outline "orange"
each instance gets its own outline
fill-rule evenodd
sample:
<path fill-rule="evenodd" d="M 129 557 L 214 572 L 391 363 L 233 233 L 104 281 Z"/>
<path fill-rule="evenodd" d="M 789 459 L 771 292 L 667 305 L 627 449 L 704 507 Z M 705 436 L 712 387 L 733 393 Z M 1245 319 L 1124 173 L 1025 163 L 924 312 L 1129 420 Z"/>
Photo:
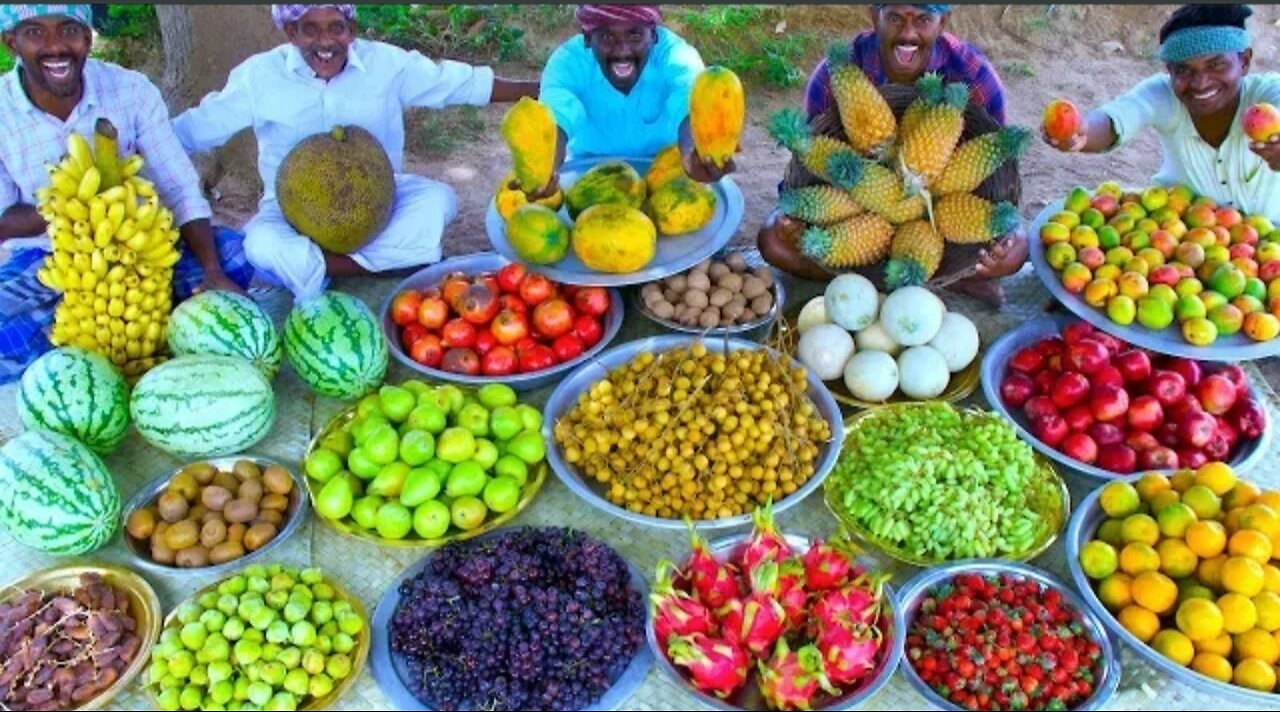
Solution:
<path fill-rule="evenodd" d="M 1206 676 L 1223 683 L 1230 683 L 1233 676 L 1233 669 L 1229 661 L 1222 656 L 1211 653 L 1200 652 L 1195 655 L 1191 662 L 1190 668 Z"/>
<path fill-rule="evenodd" d="M 1257 611 L 1250 598 L 1234 593 L 1229 593 L 1222 596 L 1217 600 L 1217 604 L 1223 615 L 1225 631 L 1232 634 L 1239 634 L 1254 628 L 1257 622 Z"/>
<path fill-rule="evenodd" d="M 1185 601 L 1178 607 L 1175 620 L 1178 629 L 1186 635 L 1191 641 L 1213 641 L 1223 634 L 1224 616 L 1216 604 L 1212 601 L 1197 598 Z"/>
<path fill-rule="evenodd" d="M 1270 665 L 1275 664 L 1280 657 L 1280 645 L 1273 636 L 1256 627 L 1234 637 L 1234 648 L 1239 659 L 1257 658 Z"/>
<path fill-rule="evenodd" d="M 1236 477 L 1229 465 L 1221 462 L 1209 462 L 1196 469 L 1194 484 L 1207 486 L 1217 495 L 1222 496 L 1230 492 L 1236 483 Z"/>
<path fill-rule="evenodd" d="M 1272 555 L 1272 544 L 1267 535 L 1261 532 L 1250 529 L 1241 529 L 1233 534 L 1228 541 L 1228 555 L 1233 556 L 1241 556 L 1253 559 L 1260 564 L 1268 563 Z"/>
<path fill-rule="evenodd" d="M 1170 478 L 1170 484 L 1173 490 L 1180 492 L 1184 492 L 1194 484 L 1195 471 L 1188 469 L 1182 469 L 1176 471 Z"/>
<path fill-rule="evenodd" d="M 1264 571 L 1264 590 L 1275 593 L 1280 593 L 1280 568 L 1272 564 L 1268 564 L 1263 567 Z"/>
<path fill-rule="evenodd" d="M 1197 521 L 1196 513 L 1187 505 L 1179 501 L 1170 503 L 1156 510 L 1153 503 L 1153 509 L 1157 514 L 1157 519 L 1161 533 L 1164 537 L 1177 538 L 1182 538 L 1189 526 Z M 1168 494 L 1176 496 L 1176 492 Z"/>
<path fill-rule="evenodd" d="M 1203 559 L 1198 566 L 1196 576 L 1205 586 L 1215 590 L 1222 590 L 1222 569 L 1228 557 L 1224 553 L 1217 556 Z"/>
<path fill-rule="evenodd" d="M 1155 548 L 1147 544 L 1135 542 L 1124 546 L 1121 550 L 1118 561 L 1120 570 L 1132 576 L 1136 576 L 1145 572 L 1156 571 L 1160 570 L 1161 558 Z"/>
<path fill-rule="evenodd" d="M 1242 557 L 1230 557 L 1222 564 L 1221 571 L 1222 587 L 1228 591 L 1251 597 L 1261 592 L 1265 575 L 1261 565 L 1253 559 Z"/>
<path fill-rule="evenodd" d="M 1131 591 L 1132 577 L 1124 573 L 1115 573 L 1100 582 L 1097 588 L 1097 594 L 1100 601 L 1111 611 L 1118 611 L 1132 604 L 1133 600 Z"/>
<path fill-rule="evenodd" d="M 1134 486 L 1143 501 L 1149 501 L 1157 494 L 1171 489 L 1169 478 L 1159 473 L 1149 472 L 1139 477 Z"/>
<path fill-rule="evenodd" d="M 1114 546 L 1120 546 L 1124 544 L 1121 533 L 1122 520 L 1114 519 L 1109 519 L 1101 524 L 1095 534 L 1096 539 L 1105 542 Z"/>
<path fill-rule="evenodd" d="M 1111 545 L 1104 542 L 1095 540 L 1087 543 L 1080 552 L 1080 565 L 1085 574 L 1090 578 L 1097 580 L 1105 579 L 1116 571 L 1117 565 L 1117 553 Z"/>
<path fill-rule="evenodd" d="M 1181 495 L 1177 492 L 1170 489 L 1156 494 L 1150 499 L 1150 511 L 1155 513 L 1158 516 L 1166 508 L 1174 504 L 1180 503 Z M 1194 511 L 1191 516 L 1194 518 Z"/>
<path fill-rule="evenodd" d="M 1265 505 L 1271 508 L 1275 511 L 1280 512 L 1280 491 L 1272 490 L 1265 490 L 1259 494 L 1254 503 Z M 1276 283 L 1280 283 L 1279 279 Z"/>
<path fill-rule="evenodd" d="M 1185 532 L 1185 541 L 1190 548 L 1198 557 L 1207 558 L 1216 556 L 1224 551 L 1227 541 L 1226 530 L 1222 524 L 1214 521 L 1196 521 L 1189 525 Z"/>
<path fill-rule="evenodd" d="M 1160 629 L 1160 622 L 1156 614 L 1138 605 L 1131 605 L 1121 610 L 1117 617 L 1118 622 L 1128 631 L 1144 643 L 1149 642 Z"/>
<path fill-rule="evenodd" d="M 1246 659 L 1237 664 L 1233 674 L 1232 680 L 1235 685 L 1259 691 L 1269 692 L 1274 689 L 1276 682 L 1276 672 L 1269 664 L 1257 659 Z"/>
<path fill-rule="evenodd" d="M 1198 558 L 1182 539 L 1171 538 L 1162 540 L 1156 547 L 1160 562 L 1160 571 L 1171 578 L 1177 579 L 1190 576 L 1195 572 L 1198 562 Z"/>
<path fill-rule="evenodd" d="M 1280 594 L 1265 590 L 1251 599 L 1257 612 L 1257 626 L 1265 631 L 1272 632 L 1280 631 Z"/>
<path fill-rule="evenodd" d="M 1182 496 L 1182 502 L 1190 507 L 1201 520 L 1214 519 L 1221 511 L 1221 502 L 1219 497 L 1207 486 L 1196 484 L 1185 491 Z"/>
<path fill-rule="evenodd" d="M 1137 575 L 1132 585 L 1133 596 L 1137 604 L 1159 615 L 1167 613 L 1173 609 L 1177 601 L 1178 591 L 1176 584 L 1168 577 L 1161 573 L 1152 571 L 1148 571 Z"/>
<path fill-rule="evenodd" d="M 1195 654 L 1194 648 L 1191 641 L 1183 634 L 1175 630 L 1166 629 L 1159 631 L 1150 644 L 1155 650 L 1179 665 L 1184 666 L 1189 665 Z"/>
<path fill-rule="evenodd" d="M 1223 507 L 1228 510 L 1245 507 L 1253 503 L 1262 491 L 1253 483 L 1242 480 L 1238 480 L 1236 486 L 1223 498 Z"/>
<path fill-rule="evenodd" d="M 1228 511 L 1221 519 L 1229 534 L 1233 534 L 1240 529 L 1239 522 L 1246 508 L 1239 508 Z"/>
<path fill-rule="evenodd" d="M 1229 656 L 1233 649 L 1233 638 L 1228 634 L 1223 632 L 1214 638 L 1193 642 L 1197 651 L 1219 655 L 1225 657 Z"/>
<path fill-rule="evenodd" d="M 1130 483 L 1123 481 L 1113 481 L 1104 486 L 1099 494 L 1099 504 L 1103 510 L 1109 517 L 1118 518 L 1126 517 L 1138 511 L 1142 501 L 1139 491 Z"/>
<path fill-rule="evenodd" d="M 1124 519 L 1121 530 L 1123 540 L 1127 543 L 1140 542 L 1153 546 L 1160 540 L 1160 532 L 1158 524 L 1151 516 L 1144 514 L 1132 514 Z"/>
<path fill-rule="evenodd" d="M 1254 530 L 1264 534 L 1270 539 L 1280 533 L 1280 511 L 1264 503 L 1255 503 L 1246 507 L 1240 516 L 1239 527 L 1246 530 Z"/>

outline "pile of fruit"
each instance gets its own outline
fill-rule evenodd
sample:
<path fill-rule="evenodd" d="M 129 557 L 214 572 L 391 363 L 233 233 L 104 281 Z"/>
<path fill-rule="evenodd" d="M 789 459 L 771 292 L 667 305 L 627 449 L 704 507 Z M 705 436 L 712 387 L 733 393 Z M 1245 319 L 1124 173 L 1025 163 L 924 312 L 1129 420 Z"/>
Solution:
<path fill-rule="evenodd" d="M 755 322 L 768 316 L 776 303 L 773 272 L 767 265 L 751 269 L 740 253 L 733 253 L 724 260 L 707 260 L 684 272 L 644 285 L 641 295 L 646 310 L 654 317 L 708 330 Z"/>
<path fill-rule="evenodd" d="M 1000 388 L 1002 400 L 1009 409 L 1021 412 L 1030 431 L 1041 442 L 1075 460 L 1118 474 L 1155 469 L 1196 468 L 1210 461 L 1231 461 L 1245 446 L 1261 436 L 1267 423 L 1264 408 L 1252 395 L 1246 374 L 1238 365 L 1216 366 L 1181 358 L 1152 356 L 1082 322 L 1075 322 L 1064 328 L 1061 337 L 1055 335 L 1018 350 L 1011 358 Z"/>
<path fill-rule="evenodd" d="M 170 480 L 154 502 L 129 513 L 124 527 L 136 551 L 157 563 L 182 568 L 196 568 L 220 564 L 240 558 L 269 544 L 285 526 L 288 517 L 295 515 L 301 494 L 295 491 L 293 477 L 282 466 L 271 464 L 264 468 L 251 460 L 238 460 L 228 472 L 206 462 L 188 464 Z"/>
<path fill-rule="evenodd" d="M 658 648 L 674 666 L 687 672 L 686 680 L 696 689 L 723 699 L 734 699 L 753 679 L 769 709 L 784 710 L 819 708 L 864 683 L 882 664 L 892 617 L 882 586 L 888 576 L 875 577 L 856 564 L 849 548 L 814 540 L 802 549 L 794 548 L 775 528 L 768 508 L 756 512 L 753 533 L 723 559 L 709 551 L 706 543 L 692 531 L 693 552 L 681 568 L 665 560 L 659 564 L 657 581 L 651 596 L 651 623 Z"/>
<path fill-rule="evenodd" d="M 645 614 L 642 593 L 636 589 L 627 563 L 608 546 L 577 530 L 547 527 L 506 530 L 482 539 L 447 544 L 431 557 L 422 572 L 400 584 L 400 600 L 389 625 L 390 649 L 407 668 L 406 683 L 412 695 L 431 709 L 542 710 L 589 710 L 619 679 L 643 643 Z"/>
<path fill-rule="evenodd" d="M 276 564 L 269 567 L 254 564 L 180 605 L 166 625 L 153 651 L 146 682 L 160 710 L 241 709 L 296 710 L 326 697 L 350 675 L 359 674 L 353 663 L 368 640 L 366 621 L 345 595 L 316 568 L 297 570 Z"/>
<path fill-rule="evenodd" d="M 1270 341 L 1280 334 L 1280 234 L 1265 216 L 1247 215 L 1202 196 L 1197 198 L 1187 186 L 1150 187 L 1138 193 L 1126 191 L 1111 181 L 1091 192 L 1078 186 L 1066 198 L 1063 210 L 1053 215 L 1038 233 L 1049 265 L 1058 272 L 1063 287 L 1106 314 L 1117 325 L 1128 326 L 1135 322 L 1151 331 L 1163 331 L 1177 323 L 1187 344 L 1210 346 L 1218 339 L 1242 332 L 1254 342 Z"/>
<path fill-rule="evenodd" d="M 927 74 L 915 82 L 920 94 L 899 120 L 879 90 L 851 60 L 847 43 L 839 43 L 828 54 L 832 91 L 845 136 L 815 135 L 802 113 L 791 108 L 771 118 L 769 132 L 821 183 L 784 192 L 780 199 L 781 212 L 811 225 L 798 242 L 800 250 L 811 259 L 836 270 L 868 267 L 885 261 L 885 283 L 891 288 L 924 284 L 938 271 L 946 244 L 967 245 L 987 243 L 1017 226 L 1017 208 L 1009 202 L 992 203 L 973 192 L 1006 161 L 1018 159 L 1030 143 L 1031 133 L 1020 127 L 1002 128 L 961 143 L 970 88 L 962 83 L 945 84 L 938 73 Z"/>
<path fill-rule="evenodd" d="M 857 274 L 844 274 L 830 281 L 822 297 L 814 297 L 800 312 L 796 326 L 800 335 L 795 351 L 797 359 L 824 381 L 842 382 L 853 397 L 866 402 L 883 402 L 900 392 L 909 399 L 928 400 L 942 395 L 950 384 L 952 375 L 972 365 L 979 351 L 979 335 L 973 323 L 963 315 L 947 311 L 941 299 L 921 286 L 902 287 L 882 299 L 869 279 Z"/>
<path fill-rule="evenodd" d="M 386 540 L 416 539 L 437 540 L 449 534 L 476 530 L 491 516 L 513 511 L 528 490 L 531 470 L 542 466 L 546 454 L 541 432 L 542 416 L 535 408 L 517 402 L 517 394 L 506 385 L 488 384 L 471 395 L 452 385 L 433 387 L 412 379 L 398 386 L 387 385 L 360 401 L 354 417 L 324 435 L 303 463 L 314 494 L 314 508 L 321 517 L 342 523 Z"/>
<path fill-rule="evenodd" d="M 1092 696 L 1105 664 L 1100 645 L 1083 627 L 1081 613 L 1056 590 L 1028 577 L 1012 574 L 987 575 L 964 573 L 932 588 L 922 599 L 920 607 L 907 632 L 905 658 L 926 685 L 957 707 L 973 710 L 1072 710 Z"/>
<path fill-rule="evenodd" d="M 1277 690 L 1276 664 L 1280 661 L 1280 491 L 1265 491 L 1237 477 L 1227 465 L 1213 461 L 1195 470 L 1180 470 L 1171 477 L 1149 472 L 1136 480 L 1110 482 L 1100 491 L 1097 502 L 1108 517 L 1093 534 L 1095 538 L 1081 549 L 1077 564 L 1093 583 L 1095 595 L 1125 629 L 1169 659 L 1214 680 L 1264 692 Z"/>
<path fill-rule="evenodd" d="M 578 358 L 604 338 L 604 321 L 611 307 L 610 293 L 604 288 L 562 285 L 517 264 L 508 264 L 493 274 L 470 275 L 451 273 L 439 285 L 420 290 L 409 289 L 397 295 L 390 304 L 391 319 L 400 327 L 398 336 L 403 349 L 416 362 L 428 368 L 471 376 L 503 376 L 518 373 L 535 373 Z"/>
<path fill-rule="evenodd" d="M 1020 440 L 1008 421 L 985 414 L 964 414 L 943 403 L 900 404 L 868 413 L 845 438 L 842 454 L 826 483 L 828 502 L 837 516 L 884 548 L 894 549 L 917 561 L 937 562 L 967 558 L 1018 557 L 1028 553 L 1061 523 L 1067 512 L 1056 484 L 1047 480 L 1030 446 Z"/>
<path fill-rule="evenodd" d="M 566 462 L 575 467 L 584 481 L 598 483 L 610 503 L 650 516 L 668 518 L 718 519 L 743 514 L 769 501 L 794 493 L 815 473 L 821 450 L 832 439 L 832 428 L 808 396 L 807 374 L 788 359 L 764 348 L 712 353 L 699 339 L 688 346 L 657 353 L 643 352 L 588 388 L 566 415 L 554 424 L 554 438 Z"/>
<path fill-rule="evenodd" d="M 56 311 L 50 341 L 56 345 L 73 345 L 105 355 L 128 376 L 137 376 L 155 365 L 162 355 L 166 322 L 172 306 L 171 287 L 173 268 L 181 256 L 176 245 L 179 235 L 170 210 L 161 204 L 153 183 L 139 175 L 144 158 L 138 153 L 120 162 L 116 130 L 107 119 L 99 119 L 95 129 L 95 151 L 84 137 L 74 131 L 68 136 L 67 155 L 59 165 L 49 165 L 50 185 L 37 191 L 37 207 L 48 225 L 52 252 L 37 275 L 42 284 L 63 294 Z"/>
<path fill-rule="evenodd" d="M 97 573 L 84 573 L 75 589 L 50 591 L 35 589 L 12 592 L 0 606 L 0 708 L 7 710 L 60 710 L 81 709 L 117 682 L 137 656 L 142 644 L 136 625 L 139 612 L 131 610 L 129 593 L 106 582 Z"/>

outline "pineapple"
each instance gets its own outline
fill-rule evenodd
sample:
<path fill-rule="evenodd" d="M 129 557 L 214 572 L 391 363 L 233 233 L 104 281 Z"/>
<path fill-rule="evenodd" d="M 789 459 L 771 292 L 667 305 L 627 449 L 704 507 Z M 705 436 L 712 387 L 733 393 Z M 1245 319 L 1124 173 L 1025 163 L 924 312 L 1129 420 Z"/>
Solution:
<path fill-rule="evenodd" d="M 1031 140 L 1031 132 L 1021 127 L 1008 127 L 972 139 L 962 144 L 956 149 L 942 174 L 930 187 L 932 193 L 940 195 L 973 191 L 1006 161 L 1019 158 L 1024 154 Z"/>
<path fill-rule="evenodd" d="M 933 228 L 927 220 L 913 220 L 899 226 L 894 234 L 890 248 L 890 259 L 886 265 L 885 274 L 886 285 L 891 291 L 903 286 L 923 285 L 936 273 L 940 265 L 945 245 L 943 238 Z"/>
<path fill-rule="evenodd" d="M 843 141 L 824 135 L 814 136 L 803 114 L 795 109 L 785 109 L 771 116 L 769 127 L 770 133 L 779 144 L 784 146 L 800 159 L 802 165 L 811 173 L 824 181 L 831 182 L 826 170 L 829 157 L 841 151 L 852 151 L 852 147 Z"/>
<path fill-rule="evenodd" d="M 962 83 L 954 83 L 943 86 L 941 77 L 935 73 L 929 73 L 916 82 L 925 106 L 915 116 L 903 119 L 905 125 L 899 133 L 898 159 L 910 193 L 918 193 L 940 176 L 947 165 L 964 129 L 964 110 L 969 98 L 968 86 Z"/>
<path fill-rule="evenodd" d="M 815 185 L 785 191 L 780 195 L 779 206 L 784 214 L 811 224 L 826 225 L 842 221 L 861 213 L 862 208 L 847 191 L 828 185 Z"/>
<path fill-rule="evenodd" d="M 833 155 L 828 163 L 827 170 L 836 185 L 848 190 L 855 201 L 866 209 L 883 217 L 894 225 L 921 217 L 926 212 L 926 201 L 922 195 L 907 196 L 900 176 L 891 169 L 879 163 L 864 159 L 849 151 L 842 151 Z"/>
<path fill-rule="evenodd" d="M 832 91 L 845 134 L 849 142 L 860 154 L 880 157 L 892 144 L 897 126 L 896 117 L 883 96 L 858 65 L 851 63 L 849 48 L 845 43 L 833 44 L 828 53 L 828 63 Z"/>
<path fill-rule="evenodd" d="M 880 261 L 888 254 L 894 228 L 882 217 L 872 214 L 862 214 L 825 228 L 812 226 L 801 236 L 800 247 L 807 256 L 830 268 L 841 269 L 870 266 Z"/>
<path fill-rule="evenodd" d="M 1015 207 L 1007 201 L 997 204 L 970 193 L 955 193 L 941 198 L 933 205 L 934 220 L 938 231 L 948 242 L 958 244 L 974 244 L 985 243 L 1010 232 L 1017 226 L 1019 218 Z"/>

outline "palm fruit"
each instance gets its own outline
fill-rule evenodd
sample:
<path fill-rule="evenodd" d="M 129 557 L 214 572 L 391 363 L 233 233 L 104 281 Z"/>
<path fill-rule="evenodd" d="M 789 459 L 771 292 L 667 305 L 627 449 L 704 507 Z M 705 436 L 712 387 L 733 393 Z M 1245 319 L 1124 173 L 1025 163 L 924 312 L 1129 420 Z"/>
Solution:
<path fill-rule="evenodd" d="M 825 181 L 834 183 L 828 172 L 828 163 L 830 158 L 843 152 L 847 152 L 857 157 L 848 143 L 826 135 L 814 135 L 811 130 L 804 115 L 798 110 L 789 107 L 770 117 L 769 132 L 774 139 L 793 153 L 810 173 Z"/>
<path fill-rule="evenodd" d="M 845 150 L 834 153 L 826 166 L 834 184 L 849 191 L 853 199 L 864 208 L 881 216 L 894 225 L 920 218 L 926 211 L 926 202 L 921 195 L 910 196 L 906 193 L 901 177 L 891 169 L 879 163 L 862 158 L 851 151 Z"/>
<path fill-rule="evenodd" d="M 940 265 L 945 245 L 943 238 L 933 228 L 927 220 L 913 220 L 897 227 L 890 246 L 890 258 L 886 266 L 885 275 L 886 286 L 891 290 L 895 290 L 902 286 L 923 285 L 936 273 Z"/>
<path fill-rule="evenodd" d="M 848 191 L 828 185 L 814 185 L 800 188 L 786 190 L 780 195 L 779 206 L 783 214 L 812 224 L 827 225 L 861 214 L 862 208 L 852 197 Z"/>
<path fill-rule="evenodd" d="M 832 92 L 848 142 L 859 152 L 865 155 L 880 156 L 892 144 L 897 126 L 895 115 L 883 96 L 858 65 L 852 63 L 848 46 L 843 43 L 832 44 L 828 54 L 828 63 Z"/>
<path fill-rule="evenodd" d="M 899 134 L 898 158 L 910 191 L 917 192 L 935 181 L 946 167 L 964 129 L 964 110 L 969 98 L 968 87 L 962 83 L 943 84 L 941 76 L 930 72 L 916 82 L 921 96 L 916 100 L 924 103 L 918 114 Z"/>
<path fill-rule="evenodd" d="M 1030 144 L 1031 132 L 1021 127 L 1007 127 L 974 138 L 962 144 L 955 150 L 942 174 L 930 187 L 931 192 L 938 195 L 973 191 L 1005 162 L 1022 156 Z"/>
<path fill-rule="evenodd" d="M 529 97 L 523 97 L 506 112 L 501 124 L 500 132 L 512 155 L 514 171 L 520 188 L 527 194 L 536 193 L 549 183 L 554 172 L 558 135 L 557 126 L 549 107 Z"/>
<path fill-rule="evenodd" d="M 800 247 L 807 256 L 830 268 L 843 269 L 869 266 L 881 261 L 888 253 L 893 233 L 893 227 L 887 220 L 875 214 L 865 213 L 827 227 L 811 227 L 801 236 Z"/>
<path fill-rule="evenodd" d="M 970 193 L 955 193 L 942 197 L 933 204 L 933 214 L 937 229 L 947 242 L 958 244 L 976 244 L 988 242 L 1013 230 L 1017 225 L 1019 218 L 1015 207 L 1006 201 L 997 204 Z"/>
<path fill-rule="evenodd" d="M 691 136 L 695 149 L 699 156 L 720 168 L 724 167 L 737 150 L 745 121 L 745 97 L 743 87 L 738 77 L 733 71 L 721 66 L 710 66 L 699 73 L 694 82 L 690 95 L 689 118 Z"/>

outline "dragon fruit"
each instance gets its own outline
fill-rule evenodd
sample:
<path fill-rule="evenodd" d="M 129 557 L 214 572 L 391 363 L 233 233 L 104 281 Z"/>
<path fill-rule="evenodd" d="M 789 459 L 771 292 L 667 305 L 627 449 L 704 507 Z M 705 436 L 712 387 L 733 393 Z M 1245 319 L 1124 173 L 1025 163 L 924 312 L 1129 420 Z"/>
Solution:
<path fill-rule="evenodd" d="M 699 536 L 691 521 L 686 519 L 690 531 L 691 553 L 685 567 L 686 575 L 698 600 L 708 608 L 713 610 L 720 608 L 732 599 L 739 597 L 742 593 L 736 574 L 736 568 L 730 563 L 721 563 L 710 553 L 706 541 Z"/>
<path fill-rule="evenodd" d="M 781 605 L 776 599 L 765 593 L 753 592 L 744 599 L 732 599 L 717 612 L 725 639 L 732 643 L 742 645 L 757 656 L 764 656 L 783 633 L 787 623 L 786 614 Z"/>
<path fill-rule="evenodd" d="M 709 610 L 687 593 L 676 588 L 670 574 L 675 568 L 673 563 L 664 559 L 658 565 L 655 584 L 650 595 L 651 605 L 651 616 L 659 644 L 664 646 L 672 635 L 688 636 L 697 633 L 710 634 L 715 631 L 715 621 Z"/>
<path fill-rule="evenodd" d="M 854 574 L 853 557 L 848 554 L 839 546 L 815 540 L 805 555 L 804 563 L 806 587 L 811 592 L 821 591 L 838 588 L 846 584 Z"/>
<path fill-rule="evenodd" d="M 883 643 L 880 631 L 872 626 L 858 626 L 851 630 L 838 625 L 823 630 L 816 642 L 825 664 L 827 673 L 832 683 L 838 686 L 851 685 L 861 680 L 874 669 L 877 655 Z"/>
<path fill-rule="evenodd" d="M 770 561 L 758 566 L 751 580 L 752 591 L 767 594 L 781 604 L 786 618 L 788 630 L 799 630 L 804 627 L 808 619 L 809 594 L 805 585 L 806 578 L 804 566 L 798 557 L 783 561 L 780 565 Z"/>
<path fill-rule="evenodd" d="M 815 645 L 809 644 L 796 651 L 791 651 L 785 639 L 779 639 L 776 644 L 773 655 L 767 662 L 758 661 L 759 673 L 758 681 L 762 696 L 772 710 L 810 710 L 814 699 L 818 696 L 820 689 L 832 694 L 840 694 L 828 678 L 821 652 Z"/>
<path fill-rule="evenodd" d="M 864 576 L 839 589 L 824 591 L 818 598 L 811 611 L 813 617 L 817 624 L 819 637 L 824 631 L 837 627 L 853 630 L 859 626 L 868 626 L 874 624 L 879 614 L 882 600 L 882 585 L 889 576 L 882 576 L 872 580 Z"/>
<path fill-rule="evenodd" d="M 780 563 L 792 555 L 791 549 L 784 537 L 777 531 L 772 512 L 772 505 L 771 501 L 763 507 L 756 510 L 753 514 L 754 527 L 751 537 L 736 554 L 736 562 L 741 571 L 749 578 L 760 564 L 770 561 Z"/>
<path fill-rule="evenodd" d="M 729 697 L 747 681 L 750 659 L 743 649 L 720 638 L 715 638 L 699 633 L 688 636 L 673 636 L 667 646 L 667 654 L 672 663 L 689 670 L 693 684 L 697 689 L 713 694 L 722 699 Z"/>

